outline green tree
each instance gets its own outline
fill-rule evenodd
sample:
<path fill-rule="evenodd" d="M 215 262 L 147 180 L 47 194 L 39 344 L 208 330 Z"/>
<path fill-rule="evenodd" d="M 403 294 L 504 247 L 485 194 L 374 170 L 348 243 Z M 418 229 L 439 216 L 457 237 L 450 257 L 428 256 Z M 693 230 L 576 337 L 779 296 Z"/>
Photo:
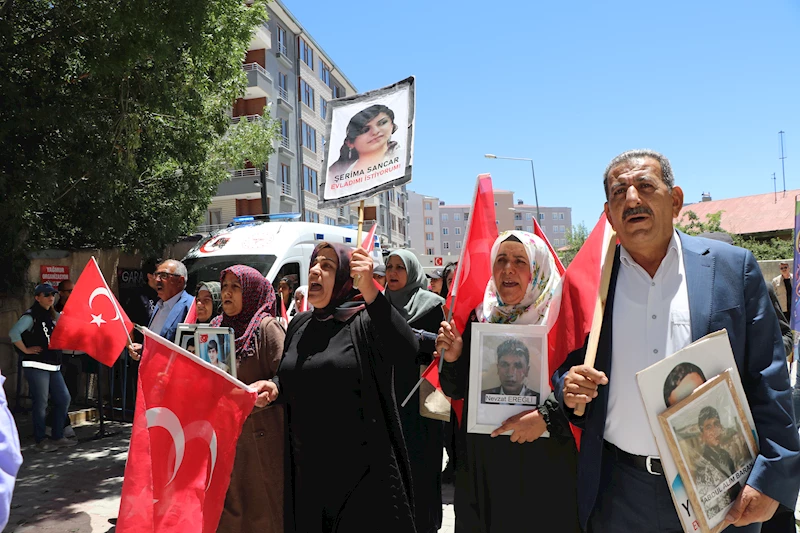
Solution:
<path fill-rule="evenodd" d="M 45 248 L 118 247 L 154 255 L 179 236 L 191 232 L 201 218 L 219 183 L 228 177 L 227 169 L 246 159 L 262 162 L 271 146 L 274 124 L 243 123 L 230 131 L 227 112 L 235 99 L 242 95 L 247 81 L 241 67 L 254 27 L 266 19 L 265 0 L 201 0 L 190 2 L 179 0 L 3 0 L 0 4 L 0 243 L 7 259 L 0 262 L 0 292 L 21 288 L 29 250 Z"/>
<path fill-rule="evenodd" d="M 589 234 L 589 231 L 584 223 L 582 222 L 577 225 L 573 225 L 567 232 L 566 238 L 567 244 L 566 249 L 559 252 L 559 257 L 566 268 L 568 266 L 583 245 Z"/>

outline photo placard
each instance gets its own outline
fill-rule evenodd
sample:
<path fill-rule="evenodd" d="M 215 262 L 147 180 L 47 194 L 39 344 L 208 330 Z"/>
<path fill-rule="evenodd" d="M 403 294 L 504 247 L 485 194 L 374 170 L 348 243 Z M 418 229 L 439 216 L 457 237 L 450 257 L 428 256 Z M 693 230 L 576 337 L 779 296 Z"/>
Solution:
<path fill-rule="evenodd" d="M 193 354 L 196 354 L 195 335 L 195 331 L 197 327 L 197 324 L 179 323 L 176 331 L 175 340 L 175 344 L 188 351 Z"/>
<path fill-rule="evenodd" d="M 726 370 L 716 377 L 709 380 L 687 397 L 665 411 L 658 416 L 671 455 L 677 466 L 693 508 L 697 513 L 697 521 L 703 533 L 717 533 L 726 527 L 724 519 L 746 482 L 758 455 L 758 448 L 749 422 L 738 396 L 730 371 Z"/>
<path fill-rule="evenodd" d="M 550 393 L 547 351 L 547 326 L 538 325 L 473 324 L 470 359 L 470 400 L 467 419 L 467 432 L 489 434 L 511 416 L 537 408 Z M 543 436 L 550 436 L 546 431 Z"/>
<path fill-rule="evenodd" d="M 237 379 L 234 334 L 232 328 L 198 326 L 195 331 L 195 337 L 196 355 L 201 359 L 221 369 Z"/>

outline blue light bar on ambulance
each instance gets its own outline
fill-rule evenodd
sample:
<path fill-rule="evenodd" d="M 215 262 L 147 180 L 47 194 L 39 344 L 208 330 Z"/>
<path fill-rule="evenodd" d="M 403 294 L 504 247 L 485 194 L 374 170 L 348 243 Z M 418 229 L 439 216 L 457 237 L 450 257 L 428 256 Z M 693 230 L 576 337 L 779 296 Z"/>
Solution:
<path fill-rule="evenodd" d="M 316 234 L 315 235 L 315 239 L 318 240 L 324 240 L 324 234 L 320 234 L 318 233 Z"/>
<path fill-rule="evenodd" d="M 251 222 L 255 220 L 255 217 L 251 216 L 237 216 L 232 219 L 232 222 L 236 223 Z"/>

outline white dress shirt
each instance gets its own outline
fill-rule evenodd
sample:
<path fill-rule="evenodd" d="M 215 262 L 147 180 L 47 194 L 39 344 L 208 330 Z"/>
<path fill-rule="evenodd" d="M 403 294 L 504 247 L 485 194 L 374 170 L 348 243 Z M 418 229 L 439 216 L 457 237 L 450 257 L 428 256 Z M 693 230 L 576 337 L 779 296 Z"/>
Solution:
<path fill-rule="evenodd" d="M 148 329 L 159 335 L 160 335 L 163 328 L 171 311 L 182 295 L 183 291 L 181 291 L 169 299 L 165 302 L 159 300 L 155 307 L 155 313 Z"/>
<path fill-rule="evenodd" d="M 688 294 L 680 237 L 674 232 L 667 253 L 653 278 L 638 264 L 622 246 L 620 252 L 620 263 L 613 303 L 611 365 L 609 380 L 609 395 L 604 439 L 630 454 L 658 456 L 658 451 L 638 387 L 635 374 L 690 344 L 691 330 Z"/>

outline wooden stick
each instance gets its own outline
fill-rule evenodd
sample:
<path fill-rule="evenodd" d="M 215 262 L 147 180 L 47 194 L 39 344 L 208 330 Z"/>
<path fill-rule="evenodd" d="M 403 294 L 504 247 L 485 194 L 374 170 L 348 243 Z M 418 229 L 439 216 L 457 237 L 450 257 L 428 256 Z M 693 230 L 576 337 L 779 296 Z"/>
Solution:
<path fill-rule="evenodd" d="M 604 313 L 616 249 L 616 232 L 612 230 L 608 233 L 605 245 L 605 259 L 602 270 L 600 284 L 592 321 L 584 362 L 586 366 L 594 367 Z M 587 404 L 578 404 L 574 410 L 575 416 L 583 416 Z"/>
<path fill-rule="evenodd" d="M 357 238 L 356 247 L 360 247 L 362 243 L 362 235 L 363 231 L 364 215 L 365 201 L 361 199 L 359 206 L 358 226 L 357 233 Z M 353 280 L 354 287 L 357 287 L 360 283 L 360 275 L 356 275 Z"/>

